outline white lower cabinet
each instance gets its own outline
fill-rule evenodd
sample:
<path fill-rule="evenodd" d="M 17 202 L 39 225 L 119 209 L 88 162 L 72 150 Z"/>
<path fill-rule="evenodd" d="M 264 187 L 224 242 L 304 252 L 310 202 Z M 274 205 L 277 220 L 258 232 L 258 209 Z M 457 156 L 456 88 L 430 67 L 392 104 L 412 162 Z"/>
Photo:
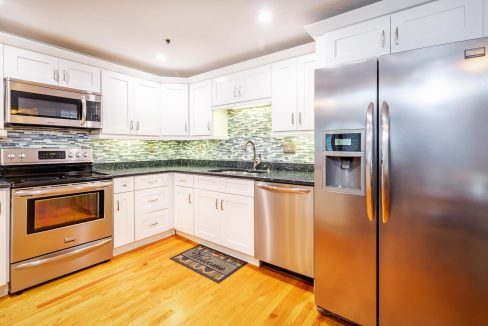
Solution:
<path fill-rule="evenodd" d="M 7 230 L 8 222 L 8 216 L 9 194 L 7 190 L 1 190 L 0 193 L 0 287 L 7 286 L 7 281 L 8 260 L 7 262 L 9 243 L 9 238 Z"/>
<path fill-rule="evenodd" d="M 194 235 L 194 199 L 193 188 L 186 187 L 180 186 L 175 186 L 173 198 L 174 198 L 174 228 L 179 231 L 192 235 Z"/>
<path fill-rule="evenodd" d="M 157 211 L 139 215 L 136 215 L 135 222 L 135 240 L 137 241 L 163 232 L 171 229 L 171 224 L 170 217 L 168 208 L 167 209 Z"/>
<path fill-rule="evenodd" d="M 114 194 L 114 235 L 113 233 L 114 241 L 114 248 L 119 247 L 130 243 L 134 241 L 134 192 L 130 191 L 131 192 L 119 193 Z"/>
<path fill-rule="evenodd" d="M 194 219 L 194 235 L 200 238 L 216 243 L 220 243 L 221 237 L 221 232 L 220 228 L 221 220 L 221 215 L 219 206 L 220 204 L 220 193 L 205 190 L 195 189 L 195 204 L 194 208 L 195 212 Z"/>

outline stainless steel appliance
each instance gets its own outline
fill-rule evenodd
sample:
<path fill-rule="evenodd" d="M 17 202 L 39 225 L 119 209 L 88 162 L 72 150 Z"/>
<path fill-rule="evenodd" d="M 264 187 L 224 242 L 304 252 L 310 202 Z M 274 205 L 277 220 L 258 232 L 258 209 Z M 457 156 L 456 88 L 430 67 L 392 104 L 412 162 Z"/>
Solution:
<path fill-rule="evenodd" d="M 255 182 L 255 257 L 260 260 L 309 277 L 313 277 L 313 188 L 305 186 L 262 182 Z"/>
<path fill-rule="evenodd" d="M 10 124 L 43 125 L 62 127 L 68 127 L 98 129 L 102 128 L 101 95 L 97 93 L 91 93 L 68 88 L 37 83 L 5 78 L 5 122 Z"/>
<path fill-rule="evenodd" d="M 321 308 L 351 321 L 365 325 L 430 325 L 488 324 L 488 151 L 485 143 L 488 138 L 487 120 L 488 86 L 488 39 L 478 39 L 389 55 L 316 71 L 315 150 L 315 280 L 316 304 Z"/>
<path fill-rule="evenodd" d="M 17 292 L 34 285 L 103 261 L 110 259 L 113 251 L 112 236 L 112 181 L 109 175 L 92 172 L 91 165 L 91 150 L 83 149 L 37 149 L 5 148 L 0 150 L 2 178 L 11 184 L 11 209 L 10 286 L 10 292 Z"/>

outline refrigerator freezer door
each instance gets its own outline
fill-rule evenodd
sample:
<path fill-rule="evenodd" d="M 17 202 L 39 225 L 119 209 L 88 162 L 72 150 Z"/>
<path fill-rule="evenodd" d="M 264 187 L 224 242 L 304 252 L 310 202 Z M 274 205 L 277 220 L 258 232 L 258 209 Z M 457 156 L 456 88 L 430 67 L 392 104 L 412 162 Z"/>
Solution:
<path fill-rule="evenodd" d="M 482 53 L 488 48 L 488 39 L 482 39 L 428 48 L 381 57 L 379 61 L 379 104 L 389 108 L 389 189 L 389 218 L 380 221 L 379 264 L 379 313 L 380 325 L 488 325 L 488 101 L 488 57 Z"/>
<path fill-rule="evenodd" d="M 374 215 L 376 210 L 374 203 L 377 197 L 373 189 L 367 189 L 371 184 L 376 188 L 376 165 L 363 165 L 365 172 L 372 173 L 365 183 L 367 195 L 336 192 L 324 187 L 324 152 L 326 148 L 324 130 L 365 130 L 367 144 L 363 159 L 376 157 L 374 143 L 377 114 L 377 59 L 372 59 L 343 65 L 336 69 L 322 69 L 315 72 L 315 186 L 314 190 L 315 286 L 316 304 L 322 308 L 349 320 L 365 325 L 376 325 L 376 255 L 377 219 Z M 366 127 L 368 112 L 372 115 L 367 120 L 375 126 Z M 348 164 L 342 164 L 342 169 L 352 168 Z M 373 151 L 370 156 L 368 151 Z"/>

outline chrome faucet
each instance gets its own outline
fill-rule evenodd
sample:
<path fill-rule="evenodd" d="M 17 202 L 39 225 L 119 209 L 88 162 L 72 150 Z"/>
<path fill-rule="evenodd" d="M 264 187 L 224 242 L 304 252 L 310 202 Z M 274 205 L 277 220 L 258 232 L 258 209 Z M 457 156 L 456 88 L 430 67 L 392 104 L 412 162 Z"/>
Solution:
<path fill-rule="evenodd" d="M 247 145 L 250 144 L 252 145 L 253 151 L 253 169 L 251 170 L 256 170 L 257 166 L 261 163 L 261 155 L 260 153 L 257 159 L 256 152 L 256 148 L 254 142 L 250 140 L 248 140 L 243 146 L 243 148 L 246 152 L 247 150 Z"/>

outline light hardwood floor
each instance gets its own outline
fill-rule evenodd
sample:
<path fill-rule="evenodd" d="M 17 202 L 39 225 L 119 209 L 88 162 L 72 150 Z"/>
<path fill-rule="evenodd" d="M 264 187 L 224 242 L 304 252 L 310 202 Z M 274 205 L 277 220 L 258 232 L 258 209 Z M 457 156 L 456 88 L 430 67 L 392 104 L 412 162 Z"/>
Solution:
<path fill-rule="evenodd" d="M 335 321 L 322 316 L 315 310 L 312 286 L 304 281 L 292 278 L 269 268 L 258 268 L 248 264 L 220 284 L 214 282 L 168 259 L 196 244 L 177 235 L 158 242 L 114 258 L 110 262 L 98 265 L 25 291 L 22 295 L 0 298 L 0 325 L 155 325 L 159 324 L 174 325 L 341 325 Z"/>

